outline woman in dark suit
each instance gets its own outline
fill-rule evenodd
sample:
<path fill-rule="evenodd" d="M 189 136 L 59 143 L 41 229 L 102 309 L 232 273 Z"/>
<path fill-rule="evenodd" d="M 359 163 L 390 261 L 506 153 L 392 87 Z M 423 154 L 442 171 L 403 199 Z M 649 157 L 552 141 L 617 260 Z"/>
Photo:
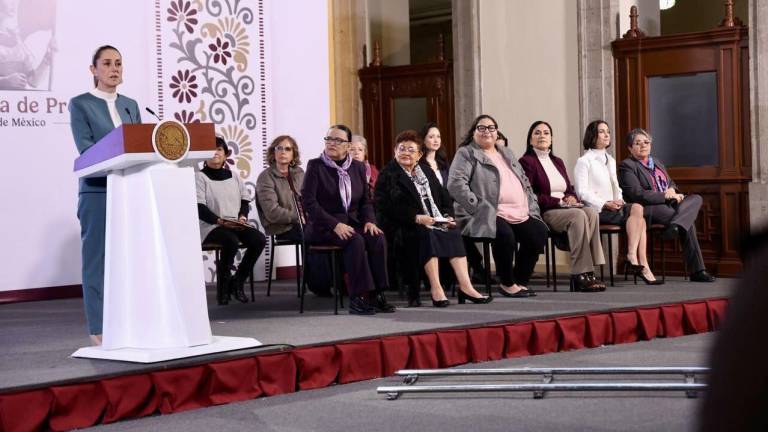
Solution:
<path fill-rule="evenodd" d="M 702 204 L 701 196 L 693 194 L 687 196 L 678 192 L 677 186 L 668 173 L 663 163 L 651 155 L 652 139 L 649 133 L 637 127 L 627 135 L 626 143 L 631 155 L 619 165 L 619 184 L 627 201 L 641 204 L 644 208 L 645 217 L 652 223 L 659 223 L 669 226 L 663 236 L 669 239 L 680 236 L 687 269 L 690 273 L 690 280 L 697 282 L 714 282 L 715 278 L 706 271 L 695 229 L 695 221 Z"/>
<path fill-rule="evenodd" d="M 365 166 L 351 157 L 349 147 L 352 136 L 351 130 L 345 125 L 333 125 L 324 138 L 325 147 L 320 157 L 308 161 L 302 192 L 302 201 L 307 216 L 306 239 L 309 244 L 336 245 L 344 248 L 344 265 L 349 278 L 348 288 L 351 299 L 349 309 L 350 314 L 369 315 L 379 312 L 394 312 L 395 308 L 387 303 L 383 293 L 389 283 L 386 268 L 386 241 L 381 230 L 377 227 L 367 187 Z"/>
<path fill-rule="evenodd" d="M 438 258 L 448 258 L 458 281 L 460 290 L 458 295 L 459 303 L 464 303 L 467 299 L 475 303 L 489 303 L 491 298 L 480 295 L 473 287 L 470 280 L 461 235 L 452 216 L 450 197 L 430 167 L 419 163 L 422 153 L 421 141 L 415 131 L 405 130 L 397 136 L 394 151 L 395 158 L 382 169 L 374 191 L 378 219 L 385 232 L 400 230 L 402 243 L 398 256 L 402 268 L 406 270 L 409 289 L 409 305 L 418 306 L 418 289 L 420 285 L 419 269 L 423 268 L 430 283 L 432 303 L 436 307 L 445 307 L 450 304 L 441 285 L 438 270 Z"/>
<path fill-rule="evenodd" d="M 551 153 L 552 145 L 552 130 L 549 124 L 543 121 L 536 121 L 530 126 L 527 137 L 527 149 L 520 162 L 530 182 L 539 204 L 543 219 L 554 232 L 567 232 L 571 258 L 572 286 L 578 291 L 605 291 L 605 285 L 594 278 L 594 266 L 605 264 L 600 237 L 598 213 L 593 208 L 582 206 L 568 177 L 563 161 Z"/>
<path fill-rule="evenodd" d="M 93 75 L 94 88 L 90 91 L 74 97 L 69 104 L 71 129 L 78 152 L 82 154 L 115 128 L 125 123 L 141 123 L 137 101 L 116 93 L 117 88 L 122 82 L 122 58 L 120 52 L 114 47 L 106 45 L 97 49 L 92 58 L 90 70 Z M 107 181 L 105 177 L 80 179 L 77 214 L 81 225 L 82 257 L 82 278 L 83 296 L 89 332 L 93 345 L 101 345 L 103 317 L 104 273 L 106 222 Z"/>

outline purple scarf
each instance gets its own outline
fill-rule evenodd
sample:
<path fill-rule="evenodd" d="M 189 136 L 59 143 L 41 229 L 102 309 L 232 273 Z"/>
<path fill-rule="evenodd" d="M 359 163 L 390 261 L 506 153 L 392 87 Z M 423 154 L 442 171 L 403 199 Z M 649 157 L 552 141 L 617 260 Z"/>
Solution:
<path fill-rule="evenodd" d="M 331 159 L 322 151 L 320 158 L 324 165 L 337 171 L 339 178 L 339 191 L 345 211 L 349 209 L 351 198 L 351 179 L 349 175 L 348 170 L 352 163 L 352 159 L 349 153 L 341 166 L 339 166 L 335 161 Z"/>

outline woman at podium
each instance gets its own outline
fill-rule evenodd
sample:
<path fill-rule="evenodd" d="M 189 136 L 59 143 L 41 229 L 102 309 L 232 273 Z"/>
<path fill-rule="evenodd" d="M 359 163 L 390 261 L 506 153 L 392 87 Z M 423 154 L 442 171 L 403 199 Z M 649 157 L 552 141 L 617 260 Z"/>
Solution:
<path fill-rule="evenodd" d="M 80 155 L 115 128 L 124 123 L 141 123 L 138 105 L 134 100 L 117 93 L 117 88 L 122 82 L 123 67 L 121 54 L 116 48 L 106 45 L 98 48 L 93 55 L 90 70 L 93 76 L 94 88 L 90 91 L 74 97 L 69 104 L 71 127 L 75 143 Z M 83 295 L 88 328 L 93 344 L 100 345 L 102 332 L 104 279 L 106 208 L 106 177 L 80 179 L 77 215 L 81 225 L 82 257 L 82 277 Z"/>
<path fill-rule="evenodd" d="M 227 304 L 231 295 L 244 304 L 249 301 L 244 291 L 244 283 L 267 243 L 264 235 L 248 223 L 250 197 L 244 183 L 240 177 L 225 167 L 226 158 L 231 153 L 225 141 L 221 137 L 216 137 L 216 150 L 213 157 L 205 162 L 202 170 L 196 173 L 196 185 L 201 237 L 202 243 L 214 243 L 222 246 L 220 261 L 217 266 L 217 300 L 220 305 Z M 247 249 L 233 277 L 230 270 L 234 262 L 235 256 L 241 245 Z"/>

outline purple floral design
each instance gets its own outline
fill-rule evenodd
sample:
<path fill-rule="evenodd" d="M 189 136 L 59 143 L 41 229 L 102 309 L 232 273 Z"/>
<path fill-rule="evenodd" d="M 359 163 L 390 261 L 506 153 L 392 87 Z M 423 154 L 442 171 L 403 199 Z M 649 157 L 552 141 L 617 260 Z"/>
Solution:
<path fill-rule="evenodd" d="M 172 96 L 177 99 L 180 103 L 185 102 L 190 103 L 193 97 L 197 97 L 197 92 L 198 84 L 196 83 L 197 77 L 188 70 L 183 71 L 178 71 L 177 74 L 171 77 L 170 87 L 173 91 Z"/>
<path fill-rule="evenodd" d="M 167 9 L 168 15 L 167 21 L 172 22 L 177 21 L 182 24 L 183 24 L 188 33 L 193 33 L 194 29 L 193 26 L 198 23 L 197 16 L 198 11 L 194 8 L 191 7 L 191 1 L 178 0 L 178 1 L 171 1 L 171 7 Z"/>
<path fill-rule="evenodd" d="M 182 110 L 181 112 L 174 113 L 174 118 L 178 121 L 182 123 L 201 123 L 200 119 L 195 118 L 195 113 L 191 111 Z"/>
<path fill-rule="evenodd" d="M 209 44 L 209 48 L 213 54 L 213 60 L 215 64 L 220 62 L 224 65 L 228 64 L 227 63 L 227 58 L 231 58 L 232 54 L 230 50 L 230 44 L 227 40 L 222 41 L 220 37 L 217 37 L 215 43 Z"/>

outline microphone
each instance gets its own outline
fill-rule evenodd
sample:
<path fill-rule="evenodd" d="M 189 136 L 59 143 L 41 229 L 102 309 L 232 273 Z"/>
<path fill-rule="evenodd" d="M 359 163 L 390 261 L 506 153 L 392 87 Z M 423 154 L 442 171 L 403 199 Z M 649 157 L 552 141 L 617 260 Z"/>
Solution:
<path fill-rule="evenodd" d="M 145 110 L 156 118 L 160 122 L 162 122 L 161 118 L 151 109 L 149 107 L 145 107 Z"/>
<path fill-rule="evenodd" d="M 125 110 L 131 122 L 131 123 L 135 123 L 134 119 L 130 111 L 126 106 L 125 109 Z"/>

